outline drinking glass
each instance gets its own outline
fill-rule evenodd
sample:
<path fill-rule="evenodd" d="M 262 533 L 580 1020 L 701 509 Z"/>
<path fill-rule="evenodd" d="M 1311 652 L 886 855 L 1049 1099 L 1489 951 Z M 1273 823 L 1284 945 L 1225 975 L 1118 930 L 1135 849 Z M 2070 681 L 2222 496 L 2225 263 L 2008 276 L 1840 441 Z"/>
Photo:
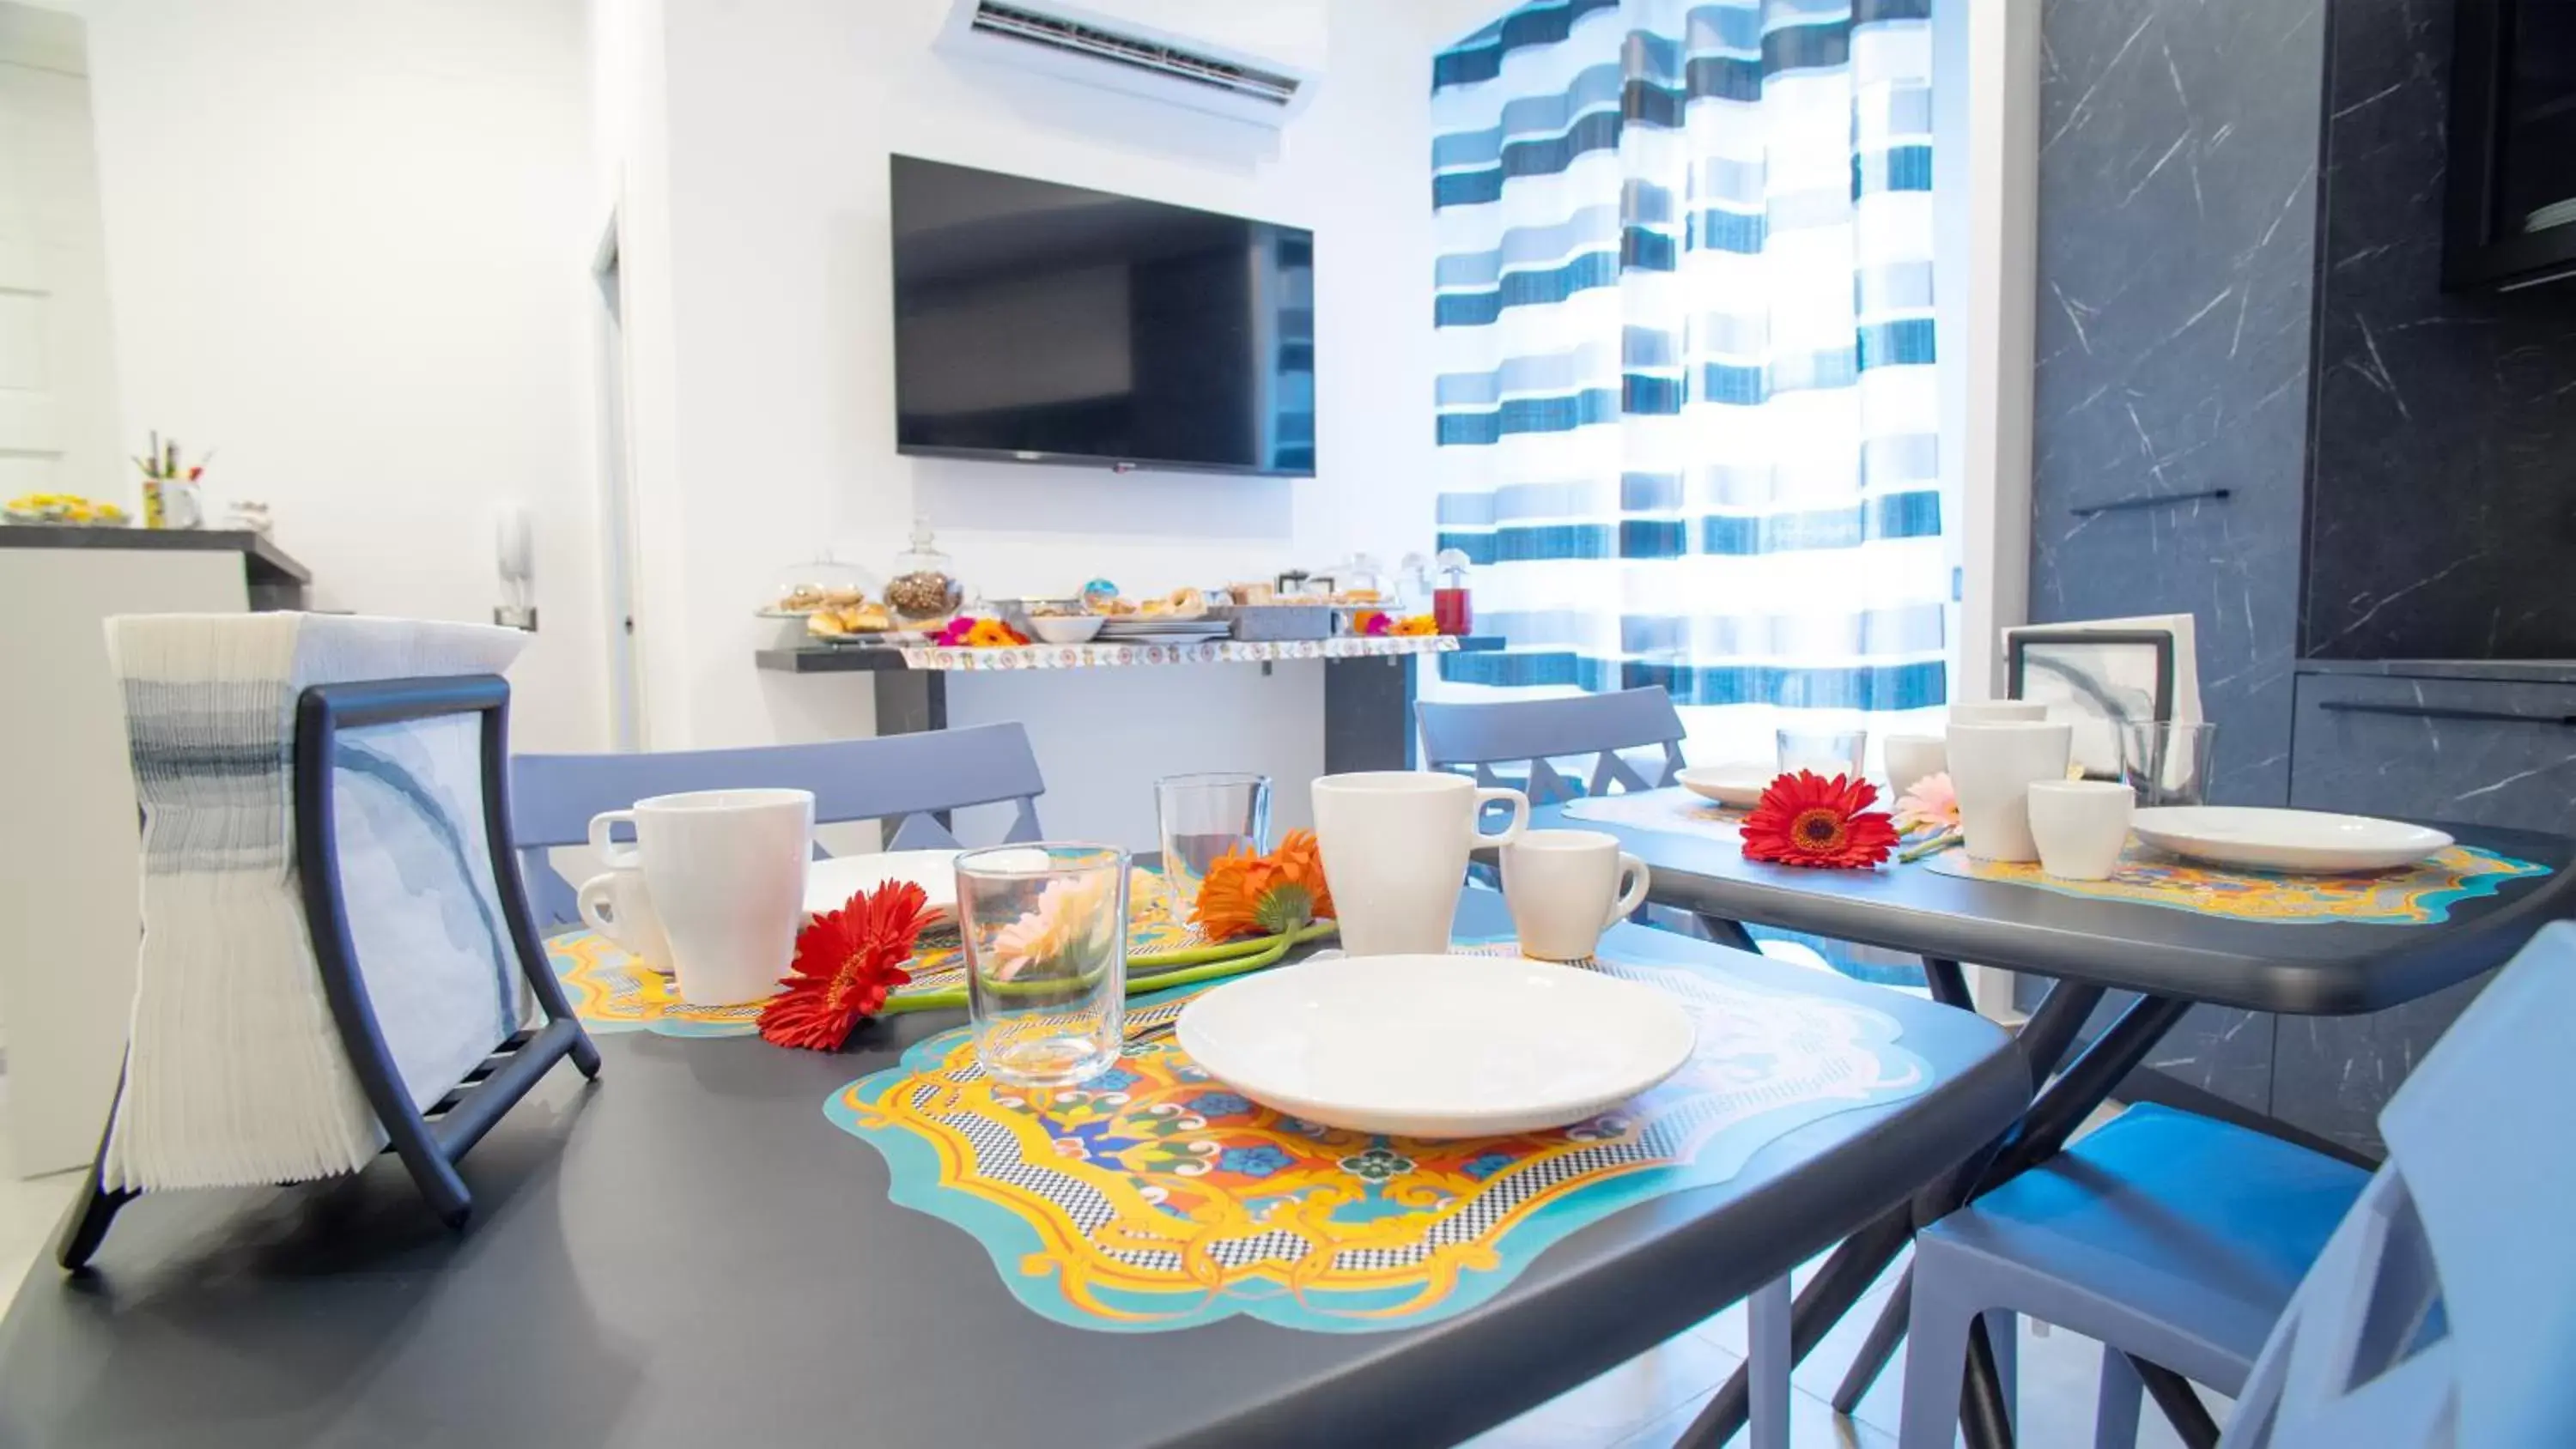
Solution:
<path fill-rule="evenodd" d="M 2138 808 L 2205 804 L 2216 724 L 2212 723 L 2133 722 L 2121 727 L 2122 779 L 2136 792 Z"/>
<path fill-rule="evenodd" d="M 1806 770 L 1829 779 L 1837 775 L 1859 778 L 1862 774 L 1867 738 L 1866 731 L 1850 730 L 1781 728 L 1776 733 L 1778 771 L 1783 774 Z"/>
<path fill-rule="evenodd" d="M 958 915 L 968 969 L 970 1017 L 980 1064 L 997 1080 L 1021 1087 L 1069 1087 L 1100 1073 L 1118 1058 L 1122 1044 L 1129 855 L 1116 847 L 1075 843 L 1036 843 L 968 851 L 957 857 Z"/>
<path fill-rule="evenodd" d="M 1162 777 L 1155 784 L 1164 883 L 1175 919 L 1188 922 L 1202 882 L 1214 861 L 1231 851 L 1245 848 L 1256 854 L 1268 850 L 1271 781 L 1264 775 L 1246 773 L 1197 773 Z"/>

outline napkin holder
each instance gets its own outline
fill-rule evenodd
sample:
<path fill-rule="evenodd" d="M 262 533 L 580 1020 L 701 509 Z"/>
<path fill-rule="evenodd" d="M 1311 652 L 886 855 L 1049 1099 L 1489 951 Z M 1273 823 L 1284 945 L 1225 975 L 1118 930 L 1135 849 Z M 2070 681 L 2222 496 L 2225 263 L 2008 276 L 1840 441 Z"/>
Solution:
<path fill-rule="evenodd" d="M 556 1062 L 569 1057 L 585 1078 L 595 1078 L 601 1062 L 550 968 L 513 855 L 508 799 L 507 682 L 494 674 L 316 684 L 297 696 L 292 757 L 294 861 L 313 952 L 337 1038 L 387 1141 L 435 1212 L 451 1229 L 465 1226 L 473 1200 L 455 1165 Z M 418 1105 L 397 1067 L 359 967 L 342 877 L 334 807 L 335 743 L 343 729 L 467 714 L 480 715 L 480 784 L 492 876 L 519 969 L 545 1020 L 505 1038 L 451 1090 L 425 1108 Z M 98 1248 L 119 1209 L 139 1192 L 107 1185 L 108 1133 L 103 1133 L 98 1159 L 87 1174 L 55 1249 L 64 1270 L 81 1269 Z"/>

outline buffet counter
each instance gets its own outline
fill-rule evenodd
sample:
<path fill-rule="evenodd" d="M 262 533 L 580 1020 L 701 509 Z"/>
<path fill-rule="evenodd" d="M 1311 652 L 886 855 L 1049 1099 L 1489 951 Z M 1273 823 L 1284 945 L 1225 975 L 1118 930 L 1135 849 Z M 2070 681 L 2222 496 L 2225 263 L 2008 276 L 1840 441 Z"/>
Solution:
<path fill-rule="evenodd" d="M 984 648 L 925 645 L 894 647 L 823 645 L 763 650 L 755 655 L 758 669 L 799 674 L 868 672 L 874 674 L 877 734 L 909 733 L 948 728 L 948 676 L 954 674 L 1248 663 L 1268 668 L 1275 663 L 1318 659 L 1325 664 L 1325 767 L 1328 772 L 1412 768 L 1416 760 L 1412 714 L 1419 656 L 1450 652 L 1484 652 L 1504 646 L 1499 636 L 1346 636 L 1302 641 L 1117 642 Z"/>

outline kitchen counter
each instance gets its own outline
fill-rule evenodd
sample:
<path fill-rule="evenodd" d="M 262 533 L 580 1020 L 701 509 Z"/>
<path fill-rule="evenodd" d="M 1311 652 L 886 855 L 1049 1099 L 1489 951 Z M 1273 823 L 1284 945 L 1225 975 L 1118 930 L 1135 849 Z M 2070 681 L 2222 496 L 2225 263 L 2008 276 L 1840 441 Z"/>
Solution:
<path fill-rule="evenodd" d="M 252 610 L 304 608 L 305 592 L 312 579 L 309 569 L 277 546 L 268 535 L 248 530 L 202 529 L 149 529 L 138 526 L 0 524 L 0 548 L 89 550 L 129 552 L 229 552 L 241 555 Z"/>

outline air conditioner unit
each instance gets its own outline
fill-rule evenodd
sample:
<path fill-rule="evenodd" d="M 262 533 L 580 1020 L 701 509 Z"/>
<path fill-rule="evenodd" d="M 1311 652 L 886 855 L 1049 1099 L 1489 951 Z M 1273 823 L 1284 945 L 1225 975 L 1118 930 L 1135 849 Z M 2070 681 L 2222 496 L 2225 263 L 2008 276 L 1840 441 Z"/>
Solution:
<path fill-rule="evenodd" d="M 939 43 L 944 50 L 1272 127 L 1281 126 L 1307 103 L 1320 76 L 1327 32 L 1324 0 L 957 0 Z"/>

